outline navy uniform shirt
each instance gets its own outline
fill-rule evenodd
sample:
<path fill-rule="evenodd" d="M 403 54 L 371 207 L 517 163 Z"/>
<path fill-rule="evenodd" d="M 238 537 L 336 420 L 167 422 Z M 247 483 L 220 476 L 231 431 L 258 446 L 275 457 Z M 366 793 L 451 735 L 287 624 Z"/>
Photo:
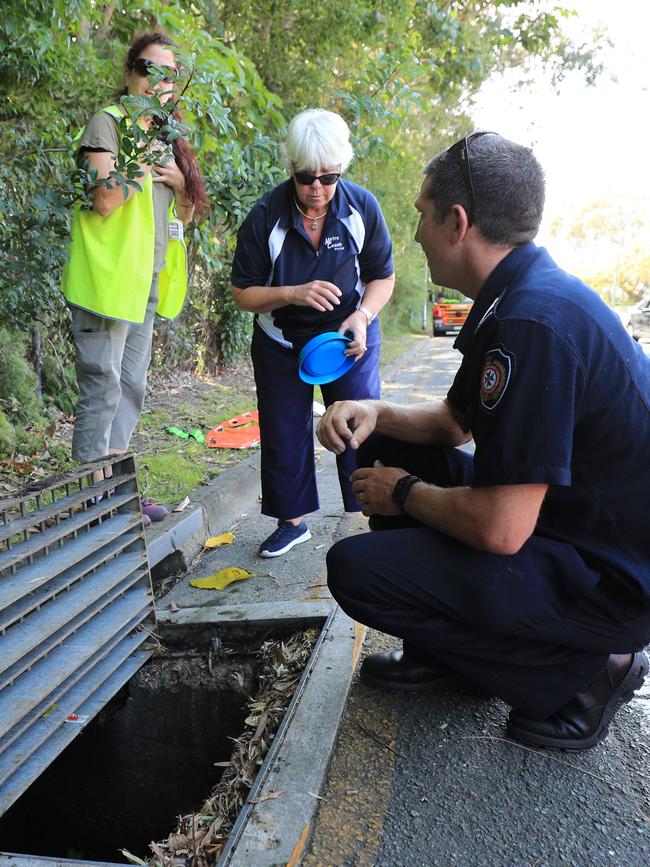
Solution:
<path fill-rule="evenodd" d="M 545 250 L 530 243 L 515 249 L 497 265 L 481 290 L 455 345 L 465 357 L 447 397 L 451 405 L 464 412 L 475 442 L 475 486 L 539 483 L 550 485 L 534 533 L 571 544 L 594 571 L 620 581 L 647 599 L 650 595 L 650 360 L 629 336 L 617 316 L 590 287 L 558 268 Z"/>
<path fill-rule="evenodd" d="M 262 197 L 253 207 L 239 230 L 231 277 L 232 285 L 241 289 L 256 285 L 282 286 L 304 284 L 317 279 L 331 282 L 341 290 L 340 304 L 332 311 L 320 312 L 309 306 L 288 305 L 257 317 L 259 324 L 270 337 L 286 346 L 300 346 L 317 333 L 337 330 L 341 322 L 360 306 L 366 284 L 373 280 L 389 277 L 394 271 L 391 240 L 379 204 L 372 194 L 353 182 L 340 179 L 326 217 L 319 247 L 316 251 L 303 227 L 302 218 L 294 202 L 294 184 L 290 179 Z"/>

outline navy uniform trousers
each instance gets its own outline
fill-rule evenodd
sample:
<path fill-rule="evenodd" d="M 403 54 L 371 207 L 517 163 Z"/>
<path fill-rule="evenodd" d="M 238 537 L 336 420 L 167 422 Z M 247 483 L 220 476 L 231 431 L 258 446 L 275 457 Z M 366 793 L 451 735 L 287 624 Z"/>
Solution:
<path fill-rule="evenodd" d="M 334 544 L 327 556 L 329 589 L 343 610 L 356 621 L 404 640 L 405 647 L 423 659 L 445 664 L 491 695 L 496 695 L 530 718 L 546 718 L 594 681 L 610 653 L 625 653 L 644 648 L 650 639 L 650 610 L 631 591 L 591 570 L 571 545 L 533 535 L 516 555 L 498 555 L 472 548 L 407 517 L 372 516 L 372 533 L 352 536 Z M 400 467 L 442 487 L 471 485 L 473 459 L 462 451 L 413 445 L 374 435 L 359 449 L 359 466 L 371 466 L 377 458 L 386 466 Z"/>
<path fill-rule="evenodd" d="M 254 367 L 261 436 L 261 462 L 262 514 L 278 518 L 294 518 L 319 510 L 314 451 L 313 416 L 313 398 L 314 386 L 301 380 L 298 374 L 298 350 L 286 348 L 270 338 L 255 324 L 251 352 Z M 335 381 L 320 386 L 326 407 L 339 400 L 376 399 L 380 398 L 380 382 L 379 363 L 381 343 L 379 320 L 375 319 L 367 331 L 367 351 L 345 374 Z M 357 454 L 350 449 L 336 458 L 340 486 L 345 510 L 353 512 L 361 509 L 351 488 L 350 477 L 357 465 Z"/>

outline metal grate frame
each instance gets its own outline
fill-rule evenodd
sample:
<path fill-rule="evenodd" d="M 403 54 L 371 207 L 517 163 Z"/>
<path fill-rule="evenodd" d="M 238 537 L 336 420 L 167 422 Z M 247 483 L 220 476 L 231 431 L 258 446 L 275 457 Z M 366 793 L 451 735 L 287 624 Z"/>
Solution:
<path fill-rule="evenodd" d="M 0 500 L 0 816 L 12 805 L 152 654 L 141 646 L 155 629 L 154 607 L 134 459 L 130 454 L 103 459 L 57 479 L 51 479 L 17 497 Z"/>

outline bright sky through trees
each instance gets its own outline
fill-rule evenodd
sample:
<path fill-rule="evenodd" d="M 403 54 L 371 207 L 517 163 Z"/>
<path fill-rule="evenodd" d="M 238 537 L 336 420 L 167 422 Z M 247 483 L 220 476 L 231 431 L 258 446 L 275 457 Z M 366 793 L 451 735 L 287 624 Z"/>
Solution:
<path fill-rule="evenodd" d="M 551 228 L 560 218 L 568 225 L 591 202 L 605 202 L 646 219 L 650 213 L 650 172 L 647 167 L 650 148 L 650 65 L 648 61 L 647 40 L 650 29 L 650 4 L 645 0 L 571 0 L 564 5 L 574 7 L 580 14 L 566 24 L 566 30 L 575 38 L 589 40 L 593 26 L 604 26 L 613 45 L 604 49 L 605 70 L 594 87 L 587 87 L 579 73 L 569 74 L 557 93 L 542 72 L 530 88 L 512 90 L 515 74 L 500 75 L 484 85 L 473 113 L 477 128 L 494 129 L 513 139 L 533 146 L 547 173 L 547 207 L 540 242 L 548 245 L 565 267 L 574 268 L 574 245 L 551 237 Z"/>

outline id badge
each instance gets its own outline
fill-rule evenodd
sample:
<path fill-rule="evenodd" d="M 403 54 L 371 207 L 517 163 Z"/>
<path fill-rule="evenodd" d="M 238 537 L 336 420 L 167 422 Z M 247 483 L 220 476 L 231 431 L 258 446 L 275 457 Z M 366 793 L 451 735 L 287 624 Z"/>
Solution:
<path fill-rule="evenodd" d="M 183 223 L 179 220 L 169 220 L 169 239 L 172 240 L 182 241 L 184 237 L 184 228 Z"/>

